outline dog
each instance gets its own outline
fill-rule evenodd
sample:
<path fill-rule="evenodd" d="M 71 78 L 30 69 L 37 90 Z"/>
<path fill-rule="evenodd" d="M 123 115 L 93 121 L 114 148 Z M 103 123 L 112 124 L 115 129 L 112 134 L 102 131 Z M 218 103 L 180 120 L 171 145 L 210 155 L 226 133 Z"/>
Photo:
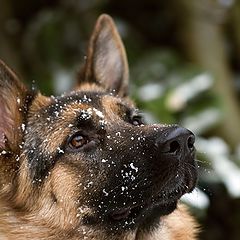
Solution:
<path fill-rule="evenodd" d="M 91 37 L 85 63 L 78 75 L 76 87 L 71 91 L 57 97 L 48 97 L 35 90 L 29 90 L 5 63 L 0 62 L 0 240 L 26 240 L 30 239 L 43 240 L 80 240 L 84 239 L 101 240 L 188 240 L 197 239 L 197 225 L 184 206 L 178 203 L 181 196 L 193 190 L 197 180 L 197 170 L 195 161 L 194 136 L 190 131 L 177 125 L 145 124 L 143 118 L 128 95 L 128 83 L 129 73 L 127 59 L 124 47 L 115 25 L 110 16 L 103 14 L 98 19 Z"/>

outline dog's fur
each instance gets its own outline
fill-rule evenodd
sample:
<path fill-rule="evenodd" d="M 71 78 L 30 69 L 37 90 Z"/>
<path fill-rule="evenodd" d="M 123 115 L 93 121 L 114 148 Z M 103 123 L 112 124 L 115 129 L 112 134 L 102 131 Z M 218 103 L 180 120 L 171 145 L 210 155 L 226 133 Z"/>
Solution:
<path fill-rule="evenodd" d="M 196 169 L 194 157 L 193 143 L 189 143 L 190 153 L 182 153 L 177 139 L 171 147 L 165 143 L 176 130 L 178 126 L 152 125 L 144 125 L 133 103 L 128 97 L 128 65 L 124 48 L 113 22 L 109 16 L 103 14 L 98 20 L 91 38 L 85 64 L 79 75 L 78 83 L 74 91 L 58 97 L 47 97 L 28 89 L 4 63 L 0 61 L 0 239 L 17 240 L 35 239 L 40 240 L 79 240 L 83 239 L 104 240 L 154 240 L 158 239 L 171 240 L 179 240 L 196 239 L 196 223 L 181 204 L 176 207 L 178 200 L 183 194 L 192 190 L 196 182 Z"/>

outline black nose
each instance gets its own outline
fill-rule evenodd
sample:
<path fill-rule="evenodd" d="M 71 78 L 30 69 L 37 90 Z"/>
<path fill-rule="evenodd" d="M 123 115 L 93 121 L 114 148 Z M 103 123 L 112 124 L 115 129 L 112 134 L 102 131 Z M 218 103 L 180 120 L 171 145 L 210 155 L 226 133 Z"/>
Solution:
<path fill-rule="evenodd" d="M 160 152 L 165 155 L 173 154 L 183 156 L 181 155 L 186 155 L 190 153 L 194 152 L 194 146 L 195 138 L 194 134 L 190 131 L 184 128 L 180 127 L 172 127 L 171 129 L 170 127 L 163 137 L 162 135 L 158 137 L 156 141 L 156 145 L 158 146 Z"/>

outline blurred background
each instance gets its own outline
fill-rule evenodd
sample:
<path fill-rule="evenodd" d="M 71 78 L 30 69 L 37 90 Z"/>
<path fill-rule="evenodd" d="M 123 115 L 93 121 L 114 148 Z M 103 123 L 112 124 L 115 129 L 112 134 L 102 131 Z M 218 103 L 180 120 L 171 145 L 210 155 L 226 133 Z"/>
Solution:
<path fill-rule="evenodd" d="M 101 13 L 108 13 L 114 18 L 127 50 L 131 73 L 131 92 L 140 109 L 144 111 L 148 122 L 178 123 L 192 130 L 197 136 L 196 147 L 198 151 L 197 158 L 200 173 L 198 188 L 194 193 L 183 198 L 191 207 L 193 213 L 202 225 L 201 240 L 219 240 L 223 239 L 240 240 L 240 86 L 240 0 L 232 0 L 119 0 L 45 0 L 40 1 L 24 0 L 19 1 L 9 0 L 0 0 L 0 57 L 20 75 L 22 79 L 40 89 L 45 94 L 57 94 L 70 88 L 74 83 L 76 72 L 83 61 L 86 52 L 87 42 L 97 18 Z"/>

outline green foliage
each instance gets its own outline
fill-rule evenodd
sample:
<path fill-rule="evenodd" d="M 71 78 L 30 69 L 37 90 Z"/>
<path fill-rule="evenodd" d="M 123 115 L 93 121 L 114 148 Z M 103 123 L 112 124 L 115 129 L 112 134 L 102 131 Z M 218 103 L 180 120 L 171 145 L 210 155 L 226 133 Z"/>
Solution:
<path fill-rule="evenodd" d="M 212 90 L 214 80 L 212 76 L 192 64 L 188 64 L 182 59 L 172 50 L 164 49 L 165 50 L 155 49 L 146 54 L 133 66 L 131 75 L 133 82 L 134 97 L 140 107 L 150 112 L 154 115 L 153 119 L 167 123 L 175 123 L 184 122 L 186 118 L 193 117 L 200 114 L 202 112 L 207 108 L 214 110 L 219 111 L 219 115 L 212 124 L 212 127 L 216 126 L 221 119 L 221 104 L 217 96 Z M 204 129 L 195 129 L 199 132 L 203 133 Z"/>

